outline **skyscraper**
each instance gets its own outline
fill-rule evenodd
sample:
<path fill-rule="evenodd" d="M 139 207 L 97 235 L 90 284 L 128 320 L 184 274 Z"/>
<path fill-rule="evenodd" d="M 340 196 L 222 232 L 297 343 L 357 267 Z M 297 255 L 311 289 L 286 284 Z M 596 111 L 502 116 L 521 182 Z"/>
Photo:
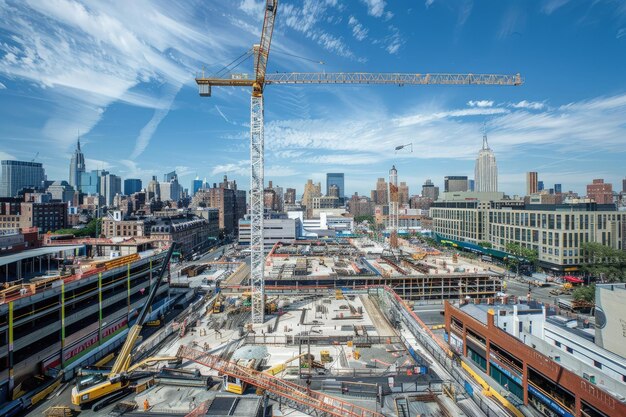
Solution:
<path fill-rule="evenodd" d="M 538 191 L 543 191 L 545 189 L 544 184 L 544 182 L 542 181 L 537 181 L 537 191 L 540 192 Z"/>
<path fill-rule="evenodd" d="M 345 197 L 344 177 L 344 173 L 327 173 L 326 195 L 330 195 L 330 187 L 335 184 L 339 190 L 339 197 L 342 202 Z"/>
<path fill-rule="evenodd" d="M 129 196 L 137 192 L 141 191 L 142 187 L 142 183 L 141 179 L 125 179 L 124 182 L 124 194 Z"/>
<path fill-rule="evenodd" d="M 378 178 L 376 184 L 376 189 L 372 190 L 371 197 L 375 204 L 380 205 L 384 205 L 388 204 L 388 188 L 387 183 L 384 178 Z"/>
<path fill-rule="evenodd" d="M 197 175 L 196 177 L 192 182 L 192 195 L 195 195 L 200 188 L 202 188 L 203 184 L 203 182 Z"/>
<path fill-rule="evenodd" d="M 526 195 L 529 195 L 534 194 L 538 192 L 538 173 L 536 172 L 527 172 L 526 177 Z"/>
<path fill-rule="evenodd" d="M 445 176 L 444 179 L 444 192 L 464 192 L 468 190 L 468 176 Z"/>
<path fill-rule="evenodd" d="M 400 182 L 399 187 L 398 185 L 399 200 L 399 204 L 401 205 L 408 204 L 409 202 L 409 188 L 406 182 Z"/>
<path fill-rule="evenodd" d="M 93 170 L 89 172 L 81 172 L 81 185 L 80 192 L 90 195 L 96 194 L 100 194 L 100 171 L 96 170 Z"/>
<path fill-rule="evenodd" d="M 321 196 L 321 183 L 314 184 L 310 178 L 305 185 L 303 194 L 302 199 L 302 204 L 306 209 L 306 217 L 309 218 L 312 216 L 313 202 L 313 198 Z"/>
<path fill-rule="evenodd" d="M 554 184 L 554 192 L 557 194 L 561 194 L 562 192 L 562 184 Z"/>
<path fill-rule="evenodd" d="M 486 133 L 483 136 L 483 141 L 482 148 L 479 152 L 477 159 L 476 157 L 475 172 L 475 191 L 480 192 L 497 192 L 498 184 L 496 159 L 493 151 L 489 148 Z"/>
<path fill-rule="evenodd" d="M 81 190 L 81 181 L 82 175 L 85 171 L 85 163 L 84 156 L 81 150 L 80 143 L 80 139 L 77 139 L 77 146 L 71 158 L 69 176 L 69 184 L 77 190 Z"/>
<path fill-rule="evenodd" d="M 112 206 L 115 195 L 122 193 L 121 179 L 118 175 L 111 174 L 106 171 L 101 171 L 100 184 L 100 193 L 104 198 L 106 206 Z"/>
<path fill-rule="evenodd" d="M 423 185 L 422 188 L 422 197 L 428 198 L 434 201 L 438 200 L 439 191 L 439 187 L 436 187 L 430 179 L 427 179 Z"/>
<path fill-rule="evenodd" d="M 164 182 L 169 182 L 173 179 L 177 177 L 176 171 L 173 171 L 166 174 L 164 174 Z"/>
<path fill-rule="evenodd" d="M 9 160 L 4 160 L 0 162 L 1 166 L 0 189 L 0 197 L 15 197 L 20 190 L 27 187 L 41 187 L 42 183 L 45 179 L 45 174 L 41 163 Z"/>

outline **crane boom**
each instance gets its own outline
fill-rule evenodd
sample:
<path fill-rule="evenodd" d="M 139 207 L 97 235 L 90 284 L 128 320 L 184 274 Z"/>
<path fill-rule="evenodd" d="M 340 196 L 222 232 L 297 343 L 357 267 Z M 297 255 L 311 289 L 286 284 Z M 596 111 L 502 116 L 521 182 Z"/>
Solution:
<path fill-rule="evenodd" d="M 272 36 L 273 32 L 278 0 L 266 0 L 263 28 L 261 34 L 260 44 L 254 46 L 254 60 L 255 76 L 256 83 L 254 87 L 254 94 L 262 94 L 268 59 Z"/>
<path fill-rule="evenodd" d="M 266 74 L 264 81 L 265 85 L 278 84 L 376 84 L 399 85 L 483 85 L 516 86 L 523 84 L 523 80 L 520 74 L 462 74 L 428 73 L 423 74 L 411 73 L 341 73 L 278 73 Z M 202 92 L 203 86 L 238 86 L 245 87 L 254 85 L 256 81 L 248 78 L 246 74 L 233 74 L 231 78 L 197 78 L 196 82 Z"/>

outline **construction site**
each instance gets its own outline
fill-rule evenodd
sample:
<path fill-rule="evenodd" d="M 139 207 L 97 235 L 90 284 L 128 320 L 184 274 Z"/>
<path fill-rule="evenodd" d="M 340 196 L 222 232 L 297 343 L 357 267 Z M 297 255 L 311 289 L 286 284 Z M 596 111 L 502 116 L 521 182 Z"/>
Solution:
<path fill-rule="evenodd" d="M 212 416 L 320 415 L 337 416 L 409 416 L 418 414 L 435 416 L 480 415 L 471 413 L 476 408 L 471 399 L 457 388 L 428 354 L 402 332 L 399 318 L 405 306 L 397 304 L 398 311 L 393 315 L 382 313 L 381 304 L 390 312 L 388 301 L 391 289 L 379 288 L 366 291 L 321 290 L 316 294 L 268 294 L 265 323 L 261 326 L 250 324 L 250 292 L 208 294 L 180 314 L 186 318 L 164 326 L 130 350 L 127 343 L 113 361 L 113 368 L 89 367 L 81 370 L 74 388 L 72 383 L 51 396 L 39 408 L 47 415 L 72 415 L 81 408 L 81 415 Z M 89 390 L 87 380 L 94 378 L 109 383 L 105 396 Z M 126 383 L 109 391 L 115 380 L 113 374 Z M 115 369 L 120 362 L 125 367 Z"/>
<path fill-rule="evenodd" d="M 502 291 L 502 275 L 489 270 L 485 266 L 460 257 L 453 253 L 444 253 L 428 247 L 413 245 L 400 239 L 399 247 L 392 250 L 384 249 L 382 245 L 368 238 L 331 241 L 302 241 L 276 244 L 265 260 L 266 275 L 265 284 L 266 289 L 295 288 L 303 288 L 310 286 L 317 288 L 353 288 L 365 286 L 388 285 L 408 301 L 445 300 L 480 297 L 485 298 L 494 297 Z"/>

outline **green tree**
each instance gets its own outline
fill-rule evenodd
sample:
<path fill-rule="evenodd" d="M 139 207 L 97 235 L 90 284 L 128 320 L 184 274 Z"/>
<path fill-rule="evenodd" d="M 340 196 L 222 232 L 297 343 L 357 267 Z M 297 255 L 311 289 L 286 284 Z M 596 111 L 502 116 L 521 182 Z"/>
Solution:
<path fill-rule="evenodd" d="M 92 219 L 84 228 L 78 229 L 71 228 L 69 229 L 61 229 L 54 232 L 54 234 L 71 234 L 77 237 L 96 237 L 96 229 L 101 235 L 102 231 L 102 227 L 101 224 L 103 219 Z"/>
<path fill-rule="evenodd" d="M 594 277 L 609 282 L 626 282 L 626 252 L 618 249 L 614 249 L 608 246 L 593 242 L 588 242 L 581 245 L 581 249 L 583 254 L 583 260 L 582 271 Z"/>
<path fill-rule="evenodd" d="M 578 287 L 573 291 L 572 295 L 575 301 L 583 301 L 591 303 L 595 303 L 595 284 L 587 286 L 582 286 Z"/>
<path fill-rule="evenodd" d="M 491 243 L 487 241 L 480 241 L 482 242 L 478 242 L 478 245 L 484 248 L 491 248 L 493 247 L 492 243 Z"/>
<path fill-rule="evenodd" d="M 360 215 L 354 217 L 354 222 L 357 223 L 362 223 L 367 221 L 367 222 L 371 225 L 375 224 L 375 220 L 373 216 L 371 215 Z"/>
<path fill-rule="evenodd" d="M 538 259 L 538 255 L 536 251 L 532 249 L 525 247 L 513 242 L 508 242 L 505 247 L 507 252 L 511 255 L 507 257 L 507 262 L 510 267 L 515 267 L 516 271 L 516 275 L 519 275 L 519 268 L 521 263 L 526 262 L 535 265 Z"/>

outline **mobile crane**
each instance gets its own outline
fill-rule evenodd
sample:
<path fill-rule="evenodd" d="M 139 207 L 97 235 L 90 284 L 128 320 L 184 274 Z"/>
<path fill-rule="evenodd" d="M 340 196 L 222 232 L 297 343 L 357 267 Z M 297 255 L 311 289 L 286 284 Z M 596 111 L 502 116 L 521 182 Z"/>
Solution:
<path fill-rule="evenodd" d="M 162 361 L 176 361 L 177 357 L 151 357 L 131 366 L 132 356 L 132 350 L 146 321 L 150 307 L 154 299 L 171 257 L 175 244 L 173 242 L 165 257 L 158 277 L 152 286 L 148 298 L 144 304 L 135 324 L 131 328 L 123 345 L 110 371 L 106 374 L 91 374 L 78 379 L 76 386 L 72 388 L 71 399 L 73 405 L 79 407 L 91 407 L 96 411 L 126 394 L 131 382 L 133 371 L 146 364 Z"/>

